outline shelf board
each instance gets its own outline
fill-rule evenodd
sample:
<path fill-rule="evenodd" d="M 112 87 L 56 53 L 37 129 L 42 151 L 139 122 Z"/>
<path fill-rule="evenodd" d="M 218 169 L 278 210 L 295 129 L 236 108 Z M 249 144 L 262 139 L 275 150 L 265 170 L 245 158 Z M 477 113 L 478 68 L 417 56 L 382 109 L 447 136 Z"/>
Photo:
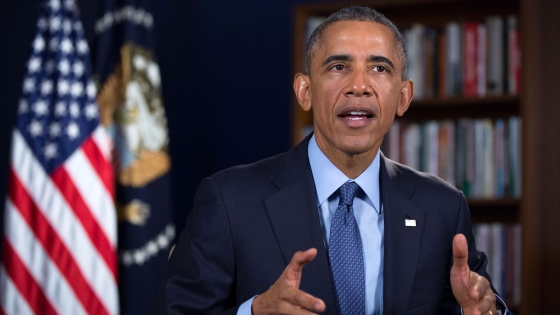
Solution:
<path fill-rule="evenodd" d="M 441 119 L 449 118 L 454 119 L 463 117 L 478 118 L 496 118 L 501 117 L 503 118 L 514 115 L 519 115 L 520 102 L 518 96 L 491 96 L 487 97 L 464 97 L 442 98 L 436 98 L 417 100 L 413 100 L 408 110 L 404 115 L 404 119 L 420 120 Z"/>
<path fill-rule="evenodd" d="M 485 222 L 493 222 L 512 223 L 519 222 L 519 210 L 520 200 L 515 198 L 501 198 L 499 199 L 468 199 L 467 201 L 471 214 L 472 221 L 476 223 Z"/>

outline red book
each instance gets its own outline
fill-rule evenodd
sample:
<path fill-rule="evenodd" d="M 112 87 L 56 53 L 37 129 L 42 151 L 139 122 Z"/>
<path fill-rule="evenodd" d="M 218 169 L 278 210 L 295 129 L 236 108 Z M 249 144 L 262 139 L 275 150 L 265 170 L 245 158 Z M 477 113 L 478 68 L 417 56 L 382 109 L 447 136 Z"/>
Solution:
<path fill-rule="evenodd" d="M 464 96 L 469 97 L 477 96 L 478 80 L 477 82 L 478 50 L 478 22 L 465 22 L 463 28 L 464 32 L 463 41 L 464 53 L 463 74 L 463 88 Z"/>

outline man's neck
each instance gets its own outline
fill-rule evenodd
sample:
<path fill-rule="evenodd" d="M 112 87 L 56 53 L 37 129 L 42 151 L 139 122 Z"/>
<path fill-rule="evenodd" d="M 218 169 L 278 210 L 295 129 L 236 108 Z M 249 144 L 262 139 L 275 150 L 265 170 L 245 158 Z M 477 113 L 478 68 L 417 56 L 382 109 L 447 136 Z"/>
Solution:
<path fill-rule="evenodd" d="M 351 179 L 355 179 L 369 167 L 373 161 L 380 147 L 380 143 L 371 150 L 361 153 L 348 153 L 336 149 L 331 146 L 325 145 L 317 141 L 317 144 L 319 148 L 332 163 L 344 174 Z"/>

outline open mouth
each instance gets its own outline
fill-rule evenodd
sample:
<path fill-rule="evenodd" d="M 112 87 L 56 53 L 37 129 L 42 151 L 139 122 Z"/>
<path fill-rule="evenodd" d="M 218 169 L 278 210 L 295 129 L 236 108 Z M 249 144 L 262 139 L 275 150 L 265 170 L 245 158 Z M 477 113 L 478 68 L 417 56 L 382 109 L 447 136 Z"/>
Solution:
<path fill-rule="evenodd" d="M 351 120 L 361 120 L 368 119 L 373 117 L 373 114 L 367 111 L 363 110 L 355 111 L 356 110 L 352 110 L 341 113 L 338 117 Z"/>

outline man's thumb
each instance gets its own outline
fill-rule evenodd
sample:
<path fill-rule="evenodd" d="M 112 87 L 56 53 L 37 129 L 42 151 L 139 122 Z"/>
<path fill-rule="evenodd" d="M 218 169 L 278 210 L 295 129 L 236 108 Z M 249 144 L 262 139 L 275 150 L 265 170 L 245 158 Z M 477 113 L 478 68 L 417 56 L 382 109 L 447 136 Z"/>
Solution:
<path fill-rule="evenodd" d="M 454 259 L 454 266 L 460 268 L 464 268 L 462 267 L 468 266 L 468 245 L 465 236 L 462 234 L 458 234 L 454 236 L 452 248 Z"/>

